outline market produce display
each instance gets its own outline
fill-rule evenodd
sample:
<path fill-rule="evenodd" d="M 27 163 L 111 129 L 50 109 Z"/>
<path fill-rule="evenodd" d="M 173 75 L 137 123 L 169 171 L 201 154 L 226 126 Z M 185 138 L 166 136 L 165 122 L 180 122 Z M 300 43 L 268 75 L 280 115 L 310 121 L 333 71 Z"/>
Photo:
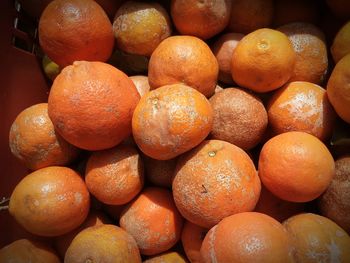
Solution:
<path fill-rule="evenodd" d="M 103 263 L 130 262 L 204 263 L 289 262 L 350 262 L 350 3 L 345 0 L 156 0 L 152 1 L 116 0 L 17 0 L 16 10 L 37 26 L 36 55 L 49 87 L 47 100 L 21 109 L 8 131 L 8 150 L 19 165 L 27 169 L 9 196 L 1 196 L 0 213 L 10 215 L 15 230 L 0 249 L 0 263 L 27 262 Z M 7 231 L 6 226 L 1 226 L 1 233 Z"/>

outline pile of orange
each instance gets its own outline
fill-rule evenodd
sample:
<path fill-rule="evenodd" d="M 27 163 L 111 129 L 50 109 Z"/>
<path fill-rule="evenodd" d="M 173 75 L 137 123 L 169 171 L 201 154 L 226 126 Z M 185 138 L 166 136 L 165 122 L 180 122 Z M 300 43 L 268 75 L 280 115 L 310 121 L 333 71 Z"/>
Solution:
<path fill-rule="evenodd" d="M 0 262 L 170 262 L 350 262 L 350 146 L 350 13 L 348 4 L 340 8 L 345 1 L 230 0 L 210 1 L 183 1 L 179 0 L 148 2 L 126 1 L 53 0 L 42 1 L 38 24 L 40 45 L 59 74 L 47 76 L 53 79 L 47 103 L 36 104 L 19 113 L 9 132 L 9 149 L 29 171 L 13 190 L 8 206 L 2 203 L 1 213 L 9 213 L 20 227 L 32 234 L 8 240 L 0 250 Z M 325 16 L 333 16 L 343 22 L 332 34 L 321 21 Z M 29 1 L 21 0 L 25 12 Z M 340 153 L 336 150 L 339 145 L 346 149 Z"/>

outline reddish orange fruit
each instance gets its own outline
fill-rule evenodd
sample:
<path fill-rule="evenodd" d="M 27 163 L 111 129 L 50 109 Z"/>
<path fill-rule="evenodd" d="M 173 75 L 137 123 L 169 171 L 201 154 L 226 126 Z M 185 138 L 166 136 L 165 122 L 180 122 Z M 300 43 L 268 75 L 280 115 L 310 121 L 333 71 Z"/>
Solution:
<path fill-rule="evenodd" d="M 71 64 L 75 61 L 83 60 L 92 61 L 106 61 L 112 53 L 114 43 L 114 39 L 111 22 L 102 8 L 94 0 L 54 0 L 45 8 L 40 18 L 39 25 L 39 38 L 40 44 L 45 53 L 56 63 L 60 66 L 64 67 Z"/>
<path fill-rule="evenodd" d="M 15 188 L 11 196 L 9 206 L 9 212 L 26 230 L 37 235 L 46 236 L 56 236 L 68 233 L 84 222 L 88 214 L 90 206 L 90 200 L 88 191 L 80 175 L 71 169 L 64 167 L 52 166 L 37 170 L 23 178 Z"/>
<path fill-rule="evenodd" d="M 259 175 L 265 187 L 278 197 L 286 201 L 299 202 L 308 202 L 320 196 L 328 187 L 335 173 L 335 167 L 333 157 L 325 145 L 318 139 L 314 136 L 304 132 L 286 132 L 274 137 L 264 144 L 259 157 L 259 165 L 258 167 Z"/>
<path fill-rule="evenodd" d="M 180 83 L 184 84 L 196 89 L 202 93 L 207 97 L 210 97 L 214 92 L 216 85 L 219 70 L 217 61 L 215 57 L 207 44 L 199 38 L 191 36 L 172 36 L 162 41 L 152 54 L 149 62 L 148 73 L 149 83 L 152 89 L 171 84 Z"/>
<path fill-rule="evenodd" d="M 93 62 L 79 61 L 63 69 L 54 82 L 51 89 L 48 100 L 48 113 L 57 131 L 69 142 L 78 147 L 89 150 L 99 150 L 113 147 L 130 135 L 131 129 L 131 120 L 134 108 L 138 102 L 140 97 L 133 83 L 124 73 L 110 65 L 100 62 Z"/>
<path fill-rule="evenodd" d="M 260 181 L 252 161 L 248 155 L 241 149 L 234 145 L 227 142 L 216 140 L 207 140 L 179 158 L 175 172 L 172 187 L 175 204 L 185 219 L 195 224 L 206 228 L 210 228 L 224 218 L 233 214 L 253 210 L 259 198 L 260 192 Z"/>
<path fill-rule="evenodd" d="M 133 201 L 127 207 L 123 212 L 120 219 L 120 226 L 135 238 L 141 253 L 145 255 L 155 255 L 170 249 L 180 238 L 183 222 L 183 220 L 175 205 L 170 191 L 165 189 L 153 187 L 150 187 L 143 190 L 143 192 Z"/>
<path fill-rule="evenodd" d="M 65 165 L 71 162 L 78 154 L 79 150 L 75 147 L 67 142 L 55 131 L 54 126 L 48 115 L 48 107 L 47 103 L 41 103 L 29 107 L 25 109 L 18 115 L 13 123 L 12 123 L 9 135 L 9 143 L 12 154 L 24 163 L 30 170 L 35 170 L 49 166 L 60 165 Z"/>
<path fill-rule="evenodd" d="M 210 131 L 212 127 L 213 112 L 209 102 L 204 95 L 194 89 L 182 84 L 175 84 L 173 85 L 167 85 L 152 91 L 143 96 L 135 109 L 132 120 L 132 131 L 134 139 L 136 143 L 143 153 L 155 159 L 162 160 L 166 160 L 171 159 L 191 149 L 203 141 Z"/>
<path fill-rule="evenodd" d="M 233 215 L 225 218 L 208 232 L 203 242 L 201 249 L 202 262 L 206 263 L 223 262 L 235 262 L 239 263 L 254 262 L 281 262 L 290 263 L 294 262 L 292 244 L 289 239 L 288 233 L 279 222 L 268 216 L 260 213 L 252 212 L 246 212 Z"/>

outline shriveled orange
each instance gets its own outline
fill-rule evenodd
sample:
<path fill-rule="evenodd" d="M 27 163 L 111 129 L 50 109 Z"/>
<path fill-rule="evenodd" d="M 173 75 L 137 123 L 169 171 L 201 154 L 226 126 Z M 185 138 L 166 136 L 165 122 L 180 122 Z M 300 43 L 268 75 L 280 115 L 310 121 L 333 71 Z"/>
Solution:
<path fill-rule="evenodd" d="M 231 60 L 233 52 L 238 43 L 244 36 L 243 34 L 239 33 L 228 33 L 221 36 L 212 44 L 211 48 L 218 62 L 219 68 L 219 72 L 218 79 L 223 82 L 229 84 L 233 84 L 232 76 L 231 71 Z"/>
<path fill-rule="evenodd" d="M 338 158 L 335 162 L 335 175 L 326 191 L 321 195 L 318 201 L 318 205 L 320 212 L 320 214 L 332 220 L 350 234 L 350 216 L 349 218 L 350 210 L 350 155 Z"/>
<path fill-rule="evenodd" d="M 171 188 L 172 184 L 173 174 L 174 173 L 177 161 L 177 158 L 175 158 L 167 160 L 158 160 L 151 158 L 147 156 L 144 156 L 143 161 L 144 159 L 145 169 L 145 175 L 148 181 L 157 186 Z"/>
<path fill-rule="evenodd" d="M 350 21 L 346 23 L 339 29 L 339 30 L 333 40 L 333 42 L 330 50 L 334 61 L 336 63 L 342 58 L 348 54 L 350 53 Z"/>
<path fill-rule="evenodd" d="M 271 193 L 266 187 L 262 186 L 260 197 L 258 202 L 254 210 L 256 212 L 262 213 L 270 216 L 280 222 L 282 222 L 290 217 L 303 212 L 306 210 L 306 203 L 298 203 L 286 201 L 279 198 Z"/>
<path fill-rule="evenodd" d="M 306 81 L 318 84 L 322 84 L 326 76 L 328 69 L 328 61 L 327 48 L 324 33 L 320 29 L 313 25 L 308 23 L 294 22 L 296 23 L 290 23 L 280 27 L 277 29 L 287 35 L 293 46 L 296 56 L 296 61 L 293 74 L 289 80 L 290 81 Z"/>
<path fill-rule="evenodd" d="M 219 72 L 218 63 L 214 55 L 207 44 L 197 37 L 181 35 L 182 36 L 172 36 L 162 41 L 152 54 L 149 62 L 148 73 L 149 83 L 152 89 L 155 89 L 165 85 L 180 83 L 190 86 L 196 89 L 205 95 L 206 97 L 210 97 L 214 92 Z"/>
<path fill-rule="evenodd" d="M 272 130 L 276 134 L 278 134 L 290 131 L 299 131 L 306 132 L 315 136 L 324 141 L 330 138 L 333 131 L 336 115 L 333 108 L 328 99 L 326 90 L 315 84 L 309 82 L 299 81 L 289 83 L 274 93 L 269 101 L 267 108 L 268 112 L 269 124 Z"/>
<path fill-rule="evenodd" d="M 181 238 L 181 241 L 185 252 L 187 257 L 191 263 L 200 263 L 201 261 L 200 249 L 203 241 L 207 232 L 208 232 L 208 229 L 199 226 L 192 223 L 188 221 L 186 221 L 183 227 Z"/>
<path fill-rule="evenodd" d="M 310 263 L 329 262 L 348 262 L 350 258 L 350 237 L 342 228 L 328 218 L 316 214 L 308 213 L 296 215 L 283 222 L 283 224 L 288 233 L 295 249 L 294 256 L 296 262 Z"/>
<path fill-rule="evenodd" d="M 188 86 L 181 84 L 173 84 L 164 86 L 150 92 L 143 96 L 135 109 L 132 120 L 132 131 L 134 140 L 143 153 L 155 159 L 162 160 L 166 160 L 171 159 L 191 149 L 203 141 L 210 131 L 212 127 L 213 113 L 211 105 L 204 95 L 198 91 Z"/>
<path fill-rule="evenodd" d="M 275 0 L 274 4 L 274 8 L 273 25 L 276 27 L 295 22 L 302 22 L 316 24 L 320 21 L 320 6 L 318 0 Z"/>
<path fill-rule="evenodd" d="M 61 262 L 55 251 L 51 247 L 44 243 L 27 239 L 21 239 L 15 241 L 0 249 L 0 263 L 23 263 L 27 262 L 44 263 L 59 263 Z"/>
<path fill-rule="evenodd" d="M 10 198 L 9 209 L 10 214 L 28 231 L 37 235 L 46 236 L 56 236 L 68 233 L 83 223 L 87 216 L 90 208 L 90 202 L 89 193 L 82 178 L 73 170 L 69 168 L 56 166 L 52 166 L 40 169 L 24 177 L 15 188 Z"/>
<path fill-rule="evenodd" d="M 264 144 L 259 157 L 259 165 L 258 167 L 259 175 L 265 187 L 275 195 L 283 200 L 295 202 L 308 202 L 320 196 L 328 187 L 335 173 L 335 166 L 333 158 L 326 146 L 316 137 L 307 133 L 294 131 L 283 133 L 272 138 Z"/>
<path fill-rule="evenodd" d="M 135 86 L 141 97 L 149 91 L 150 91 L 150 86 L 148 81 L 148 77 L 143 75 L 134 75 L 129 77 L 133 82 Z"/>
<path fill-rule="evenodd" d="M 260 28 L 270 27 L 272 21 L 274 10 L 273 0 L 232 0 L 231 17 L 228 26 L 228 30 L 232 32 L 247 34 Z"/>
<path fill-rule="evenodd" d="M 66 141 L 55 131 L 54 126 L 48 115 L 48 103 L 39 103 L 25 109 L 20 113 L 18 115 L 11 126 L 9 136 L 9 143 L 12 154 L 24 163 L 26 167 L 32 170 L 36 170 L 44 167 L 56 165 L 66 165 L 75 159 L 79 153 L 78 149 Z"/>
<path fill-rule="evenodd" d="M 245 150 L 251 149 L 259 143 L 262 139 L 266 130 L 268 121 L 267 113 L 261 100 L 256 96 L 242 89 L 236 88 L 227 88 L 213 95 L 209 100 L 212 106 L 214 114 L 213 119 L 213 127 L 210 134 L 212 139 L 223 140 L 231 143 Z"/>
<path fill-rule="evenodd" d="M 195 148 L 181 156 L 178 161 L 174 176 L 172 187 L 175 204 L 184 218 L 197 225 L 207 228 L 212 227 L 224 218 L 233 214 L 253 210 L 259 198 L 261 185 L 253 163 L 249 156 L 240 148 L 227 142 L 218 140 L 206 140 Z"/>
<path fill-rule="evenodd" d="M 242 38 L 234 50 L 232 58 L 231 71 L 233 80 L 239 85 L 257 92 L 266 92 L 274 90 L 282 86 L 289 80 L 293 73 L 294 66 L 296 61 L 296 54 L 290 41 L 286 35 L 273 29 L 263 28 L 255 31 Z"/>
<path fill-rule="evenodd" d="M 85 181 L 89 192 L 93 195 L 100 201 L 106 204 L 115 205 L 120 205 L 125 204 L 132 200 L 142 189 L 144 180 L 144 167 L 143 162 L 136 148 L 128 145 L 119 145 L 119 146 L 109 149 L 92 153 L 88 160 L 86 168 Z"/>
<path fill-rule="evenodd" d="M 134 109 L 139 100 L 140 96 L 132 81 L 121 71 L 108 64 L 101 62 L 95 62 L 79 61 L 65 68 L 62 71 L 56 78 L 51 88 L 48 100 L 48 113 L 58 133 L 69 142 L 78 147 L 89 150 L 99 150 L 113 147 L 131 134 L 131 120 Z"/>
<path fill-rule="evenodd" d="M 142 263 L 140 253 L 134 238 L 128 233 L 121 228 L 117 226 L 109 224 L 103 224 L 105 225 L 94 226 L 86 228 L 77 235 L 75 237 L 68 248 L 64 258 L 64 263 L 77 263 L 100 262 L 109 262 L 122 263 L 126 262 L 131 263 Z"/>
<path fill-rule="evenodd" d="M 350 87 L 349 89 L 350 81 L 350 54 L 348 54 L 339 61 L 336 65 L 332 72 L 327 84 L 327 94 L 330 102 L 334 108 L 336 112 L 345 122 L 350 123 Z"/>
<path fill-rule="evenodd" d="M 204 39 L 208 39 L 224 30 L 228 23 L 230 18 L 231 8 L 231 0 L 221 0 L 215 1 L 205 0 L 201 1 L 193 0 L 171 0 L 171 15 L 177 30 L 181 35 L 192 35 Z"/>
<path fill-rule="evenodd" d="M 60 66 L 64 67 L 71 64 L 75 61 L 83 60 L 94 61 L 106 61 L 112 53 L 114 43 L 114 39 L 111 22 L 101 6 L 92 0 L 54 0 L 45 8 L 40 18 L 39 25 L 39 39 L 40 45 L 46 54 L 56 63 Z"/>
<path fill-rule="evenodd" d="M 121 5 L 115 15 L 113 25 L 113 30 L 117 47 L 121 50 L 128 53 L 140 55 L 150 56 L 154 50 L 162 40 L 170 36 L 172 31 L 170 19 L 166 10 L 159 4 L 155 2 L 127 1 Z"/>
<path fill-rule="evenodd" d="M 68 233 L 64 235 L 59 236 L 54 239 L 54 246 L 59 255 L 63 258 L 64 258 L 66 252 L 72 241 L 75 237 L 80 232 L 88 227 L 97 226 L 110 223 L 110 221 L 107 216 L 103 213 L 98 211 L 90 211 L 86 219 L 79 227 Z"/>
<path fill-rule="evenodd" d="M 183 219 L 175 206 L 171 192 L 166 189 L 158 187 L 148 187 L 143 190 L 141 194 L 126 207 L 122 214 L 119 222 L 121 227 L 134 237 L 142 254 L 147 255 L 155 255 L 164 252 L 174 246 L 180 238 L 183 224 Z"/>
<path fill-rule="evenodd" d="M 255 212 L 246 212 L 233 215 L 225 218 L 218 224 L 209 230 L 203 242 L 201 249 L 202 262 L 206 263 L 223 262 L 235 262 L 239 263 L 254 262 L 270 262 L 276 263 L 281 262 L 290 263 L 295 262 L 293 258 L 293 248 L 287 232 L 279 222 L 267 215 Z"/>

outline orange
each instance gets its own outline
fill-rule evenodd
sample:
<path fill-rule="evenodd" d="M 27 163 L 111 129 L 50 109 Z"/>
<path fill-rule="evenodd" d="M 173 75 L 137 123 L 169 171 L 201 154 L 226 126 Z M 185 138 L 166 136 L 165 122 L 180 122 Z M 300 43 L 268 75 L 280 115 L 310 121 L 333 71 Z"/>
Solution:
<path fill-rule="evenodd" d="M 334 222 L 327 218 L 322 216 L 310 213 L 305 213 L 294 216 L 285 221 L 283 225 L 288 232 L 294 247 L 295 247 L 294 257 L 296 262 L 314 263 L 323 262 L 348 262 L 350 258 L 350 238 L 348 234 Z"/>
<path fill-rule="evenodd" d="M 64 263 L 77 263 L 100 262 L 109 262 L 122 263 L 126 262 L 131 263 L 141 263 L 141 258 L 140 253 L 134 238 L 120 227 L 113 225 L 106 224 L 104 225 L 94 226 L 85 229 L 78 234 L 73 240 L 68 248 L 64 258 Z"/>
<path fill-rule="evenodd" d="M 159 4 L 155 2 L 147 3 L 148 2 L 131 1 L 127 1 L 121 5 L 115 15 L 113 25 L 113 30 L 117 47 L 121 50 L 128 53 L 141 55 L 150 56 L 154 50 L 162 40 L 170 36 L 171 34 L 171 21 L 165 9 Z"/>
<path fill-rule="evenodd" d="M 90 208 L 90 200 L 88 191 L 81 177 L 74 170 L 64 167 L 52 166 L 37 170 L 23 178 L 15 188 L 10 198 L 9 209 L 10 214 L 28 231 L 34 234 L 44 236 L 56 236 L 68 233 L 83 223 L 87 216 Z"/>
<path fill-rule="evenodd" d="M 106 150 L 94 152 L 89 158 L 86 166 L 85 181 L 89 192 L 93 195 L 100 201 L 106 204 L 115 205 L 120 205 L 125 204 L 132 200 L 141 190 L 143 186 L 144 176 L 144 168 L 143 163 L 137 149 L 131 146 L 122 145 Z"/>
<path fill-rule="evenodd" d="M 147 156 L 144 156 L 143 160 L 144 160 L 146 176 L 147 180 L 153 184 L 157 186 L 171 188 L 172 184 L 173 174 L 176 166 L 177 160 L 177 158 L 170 159 L 168 160 L 158 160 L 151 158 Z"/>
<path fill-rule="evenodd" d="M 292 216 L 300 213 L 305 211 L 306 207 L 305 203 L 300 203 L 290 202 L 283 200 L 279 198 L 274 195 L 264 187 L 262 187 L 260 197 L 258 202 L 254 210 L 256 212 L 262 213 L 270 216 L 280 222 L 282 222 Z"/>
<path fill-rule="evenodd" d="M 327 94 L 330 102 L 341 119 L 350 124 L 350 90 L 349 86 L 350 82 L 350 54 L 348 54 L 339 61 L 336 65 L 332 72 L 327 84 Z"/>
<path fill-rule="evenodd" d="M 296 81 L 289 83 L 274 93 L 269 101 L 267 109 L 268 111 L 269 124 L 272 130 L 276 134 L 278 134 L 290 131 L 302 131 L 313 135 L 324 141 L 330 137 L 333 131 L 336 115 L 329 101 L 325 90 L 321 87 L 313 83 L 301 81 Z"/>
<path fill-rule="evenodd" d="M 39 242 L 26 239 L 21 239 L 15 241 L 8 245 L 0 249 L 0 263 L 19 263 L 23 262 L 23 263 L 27 262 L 44 263 L 59 263 L 61 262 L 59 258 L 53 250 L 47 244 Z"/>
<path fill-rule="evenodd" d="M 142 255 L 155 255 L 170 249 L 180 238 L 183 222 L 182 218 L 175 206 L 171 192 L 165 189 L 156 187 L 148 187 L 143 190 L 141 194 L 128 205 L 122 214 L 119 222 L 121 227 L 134 237 Z"/>
<path fill-rule="evenodd" d="M 110 65 L 100 62 L 93 62 L 79 61 L 63 69 L 61 73 L 57 76 L 51 88 L 48 100 L 48 113 L 58 133 L 69 142 L 78 147 L 89 150 L 99 150 L 113 147 L 131 134 L 131 120 L 134 108 L 138 102 L 140 97 L 133 83 L 124 73 Z"/>
<path fill-rule="evenodd" d="M 304 132 L 286 132 L 272 138 L 264 144 L 259 157 L 259 163 L 258 167 L 259 175 L 265 187 L 275 195 L 284 200 L 294 202 L 308 202 L 320 196 L 328 187 L 335 173 L 335 169 L 333 157 L 325 145 L 318 139 L 314 136 Z"/>
<path fill-rule="evenodd" d="M 312 24 L 296 22 L 282 26 L 277 29 L 287 35 L 293 46 L 296 56 L 296 61 L 293 74 L 289 81 L 306 81 L 318 84 L 322 84 L 326 76 L 328 68 L 327 45 L 326 47 L 325 37 L 322 31 Z"/>
<path fill-rule="evenodd" d="M 68 233 L 64 235 L 59 236 L 54 239 L 54 245 L 56 250 L 63 259 L 64 257 L 66 252 L 72 241 L 78 233 L 87 228 L 93 226 L 97 226 L 109 223 L 110 222 L 106 215 L 105 216 L 102 212 L 94 211 L 90 211 L 90 212 L 86 219 L 79 227 Z"/>
<path fill-rule="evenodd" d="M 202 227 L 209 228 L 220 222 L 224 218 L 233 214 L 253 210 L 259 198 L 260 192 L 260 181 L 252 161 L 248 155 L 241 149 L 230 143 L 218 140 L 206 140 L 192 150 L 186 153 L 179 158 L 175 172 L 172 187 L 175 204 L 184 218 L 189 221 Z"/>
<path fill-rule="evenodd" d="M 326 2 L 328 6 L 331 10 L 337 17 L 338 18 L 345 20 L 350 18 L 350 2 L 347 0 L 326 0 Z"/>
<path fill-rule="evenodd" d="M 213 127 L 210 135 L 212 139 L 223 140 L 231 143 L 245 150 L 253 148 L 262 140 L 267 126 L 268 120 L 267 113 L 263 104 L 259 98 L 244 90 L 237 88 L 227 88 L 213 95 L 209 100 L 212 106 L 214 114 L 213 121 Z"/>
<path fill-rule="evenodd" d="M 344 156 L 337 159 L 335 163 L 335 175 L 326 191 L 322 194 L 318 201 L 318 205 L 320 212 L 320 214 L 332 220 L 345 230 L 346 232 L 350 234 L 350 216 L 349 218 L 350 210 L 350 156 Z"/>
<path fill-rule="evenodd" d="M 203 94 L 194 89 L 182 84 L 175 84 L 161 87 L 148 93 L 142 97 L 134 112 L 132 120 L 132 131 L 134 139 L 136 143 L 143 153 L 154 159 L 163 160 L 171 159 L 191 149 L 204 140 L 212 128 L 213 112 L 210 104 Z"/>
<path fill-rule="evenodd" d="M 181 83 L 192 87 L 203 93 L 206 97 L 210 97 L 214 92 L 216 85 L 219 70 L 217 61 L 215 57 L 207 44 L 199 38 L 191 36 L 172 36 L 162 41 L 152 54 L 149 62 L 148 73 L 149 83 L 152 89 L 171 84 Z"/>
<path fill-rule="evenodd" d="M 226 0 L 210 1 L 206 0 L 202 1 L 188 0 L 171 0 L 171 15 L 177 30 L 181 35 L 192 35 L 204 39 L 208 39 L 224 30 L 228 23 L 230 18 L 231 8 L 231 0 Z"/>
<path fill-rule="evenodd" d="M 334 38 L 332 45 L 330 50 L 334 61 L 336 63 L 342 58 L 349 53 L 350 53 L 350 21 L 349 21 L 341 27 Z"/>
<path fill-rule="evenodd" d="M 200 263 L 201 261 L 200 249 L 203 241 L 207 232 L 208 232 L 208 229 L 198 226 L 188 221 L 186 221 L 183 228 L 181 238 L 182 244 L 187 257 L 191 263 Z"/>
<path fill-rule="evenodd" d="M 133 82 L 135 86 L 141 97 L 147 93 L 150 89 L 150 84 L 149 86 L 148 78 L 147 76 L 139 75 L 134 75 L 129 77 Z"/>
<path fill-rule="evenodd" d="M 238 43 L 245 35 L 238 33 L 228 33 L 222 35 L 212 44 L 211 48 L 218 62 L 219 68 L 219 72 L 218 79 L 223 82 L 229 84 L 233 84 L 231 72 L 231 60 L 233 52 Z"/>
<path fill-rule="evenodd" d="M 286 262 L 290 263 L 294 262 L 292 252 L 293 248 L 286 231 L 279 222 L 268 216 L 260 213 L 252 212 L 246 212 L 233 215 L 225 218 L 208 232 L 203 242 L 201 249 L 202 263 L 211 262 L 233 262 L 237 263 L 256 262 Z"/>
<path fill-rule="evenodd" d="M 273 25 L 277 27 L 290 23 L 297 22 L 302 22 L 316 24 L 320 21 L 320 7 L 319 2 L 321 1 L 315 0 L 275 0 L 274 7 Z"/>
<path fill-rule="evenodd" d="M 19 113 L 11 126 L 9 136 L 9 143 L 12 154 L 24 163 L 26 167 L 32 170 L 36 170 L 44 167 L 56 165 L 65 165 L 71 162 L 77 157 L 79 150 L 75 147 L 67 142 L 55 131 L 54 126 L 48 115 L 48 107 L 47 103 L 41 103 L 30 106 Z"/>
<path fill-rule="evenodd" d="M 251 32 L 260 28 L 269 27 L 272 21 L 274 9 L 273 0 L 233 0 L 232 3 L 231 15 L 230 20 L 228 26 L 228 30 L 232 32 L 241 33 L 246 34 Z"/>
<path fill-rule="evenodd" d="M 63 68 L 77 60 L 100 61 L 106 61 L 111 56 L 114 43 L 114 39 L 111 22 L 102 8 L 94 0 L 54 0 L 45 8 L 40 18 L 39 25 L 39 39 L 40 45 L 46 54 L 56 63 Z"/>
<path fill-rule="evenodd" d="M 233 80 L 239 85 L 257 92 L 266 92 L 274 90 L 280 87 L 288 81 L 292 75 L 296 59 L 296 55 L 290 41 L 286 35 L 278 31 L 271 29 L 265 28 L 254 31 L 242 38 L 233 52 L 231 70 Z"/>
<path fill-rule="evenodd" d="M 142 262 L 145 263 L 187 263 L 188 261 L 186 260 L 184 256 L 183 256 L 177 252 L 173 252 L 169 251 L 171 252 L 166 252 L 162 254 L 154 256 Z"/>

